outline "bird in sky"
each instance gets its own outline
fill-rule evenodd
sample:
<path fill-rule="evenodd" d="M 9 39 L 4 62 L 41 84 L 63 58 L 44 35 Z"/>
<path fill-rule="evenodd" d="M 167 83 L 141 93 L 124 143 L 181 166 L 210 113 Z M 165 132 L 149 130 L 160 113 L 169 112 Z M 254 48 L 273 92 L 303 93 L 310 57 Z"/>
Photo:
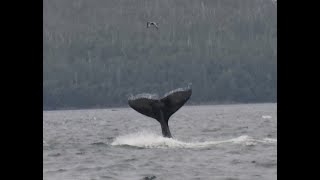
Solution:
<path fill-rule="evenodd" d="M 153 26 L 157 28 L 158 30 L 159 28 L 156 22 L 152 22 L 148 21 L 147 24 L 147 28 L 150 28 L 148 27 Z"/>

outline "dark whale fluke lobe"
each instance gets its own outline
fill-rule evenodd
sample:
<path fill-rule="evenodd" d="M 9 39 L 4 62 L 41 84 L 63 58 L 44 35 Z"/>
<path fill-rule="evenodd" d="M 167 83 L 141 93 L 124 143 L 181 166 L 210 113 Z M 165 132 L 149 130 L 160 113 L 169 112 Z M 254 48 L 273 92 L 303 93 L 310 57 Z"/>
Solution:
<path fill-rule="evenodd" d="M 165 137 L 172 138 L 172 136 L 168 124 L 169 118 L 185 104 L 189 99 L 192 93 L 191 83 L 189 83 L 188 87 L 175 89 L 167 93 L 162 97 L 160 99 L 157 95 L 151 94 L 139 94 L 135 96 L 130 96 L 128 100 L 129 106 L 138 112 L 149 117 L 156 119 L 160 123 L 162 131 L 162 135 Z"/>

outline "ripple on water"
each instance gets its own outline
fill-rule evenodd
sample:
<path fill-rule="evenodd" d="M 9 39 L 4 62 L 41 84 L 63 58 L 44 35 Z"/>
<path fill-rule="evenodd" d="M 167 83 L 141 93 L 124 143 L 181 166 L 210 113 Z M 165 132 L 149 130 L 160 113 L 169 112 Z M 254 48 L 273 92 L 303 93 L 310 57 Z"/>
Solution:
<path fill-rule="evenodd" d="M 148 176 L 146 176 L 141 179 L 143 180 L 151 180 L 156 179 L 156 176 L 152 175 Z"/>
<path fill-rule="evenodd" d="M 61 153 L 53 153 L 48 155 L 48 156 L 52 157 L 56 157 L 61 156 Z"/>
<path fill-rule="evenodd" d="M 80 151 L 80 152 L 75 153 L 78 155 L 84 155 L 86 153 L 84 151 Z"/>
<path fill-rule="evenodd" d="M 273 168 L 277 166 L 277 162 L 273 160 L 272 161 L 264 162 L 257 162 L 255 163 L 256 165 L 257 166 L 265 168 Z"/>
<path fill-rule="evenodd" d="M 99 146 L 107 146 L 109 145 L 103 142 L 93 142 L 95 143 L 91 143 L 90 145 Z"/>
<path fill-rule="evenodd" d="M 124 162 L 130 162 L 138 160 L 135 158 L 128 158 L 130 159 L 125 159 Z"/>

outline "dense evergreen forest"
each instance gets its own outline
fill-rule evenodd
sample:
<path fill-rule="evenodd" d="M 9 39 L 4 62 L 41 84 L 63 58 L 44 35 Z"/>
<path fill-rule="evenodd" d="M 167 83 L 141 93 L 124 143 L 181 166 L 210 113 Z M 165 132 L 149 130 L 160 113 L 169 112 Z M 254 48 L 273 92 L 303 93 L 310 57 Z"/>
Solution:
<path fill-rule="evenodd" d="M 260 102 L 276 102 L 277 98 L 277 4 L 270 0 L 44 0 L 43 69 L 43 103 L 44 109 L 78 108 L 86 108 L 120 106 L 127 106 L 127 95 L 146 92 L 162 95 L 168 91 L 179 87 L 183 87 L 192 81 L 193 93 L 189 103 Z M 146 27 L 147 21 L 153 21 L 158 23 L 159 29 Z"/>

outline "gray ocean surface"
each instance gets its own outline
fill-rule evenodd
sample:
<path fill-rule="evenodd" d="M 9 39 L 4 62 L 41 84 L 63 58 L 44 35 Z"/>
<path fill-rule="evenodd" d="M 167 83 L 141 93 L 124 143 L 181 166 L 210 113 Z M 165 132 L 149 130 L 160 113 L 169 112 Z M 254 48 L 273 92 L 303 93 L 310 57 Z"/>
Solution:
<path fill-rule="evenodd" d="M 170 118 L 169 124 L 173 139 L 162 138 L 160 124 L 155 120 L 142 115 L 130 108 L 96 109 L 84 110 L 43 111 L 43 180 L 92 180 L 97 179 L 142 180 L 142 179 L 167 180 L 211 179 L 216 180 L 272 180 L 277 179 L 277 103 L 272 103 L 260 104 L 214 105 L 192 106 L 184 106 Z"/>

